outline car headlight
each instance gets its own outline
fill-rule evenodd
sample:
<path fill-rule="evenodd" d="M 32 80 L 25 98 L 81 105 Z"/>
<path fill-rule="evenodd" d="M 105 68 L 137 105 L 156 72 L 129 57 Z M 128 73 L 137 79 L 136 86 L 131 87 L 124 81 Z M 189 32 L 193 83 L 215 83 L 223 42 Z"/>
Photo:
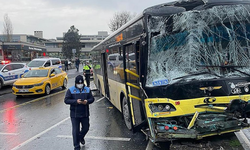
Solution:
<path fill-rule="evenodd" d="M 34 84 L 34 86 L 40 86 L 44 84 L 43 82 L 42 82 L 38 84 Z"/>

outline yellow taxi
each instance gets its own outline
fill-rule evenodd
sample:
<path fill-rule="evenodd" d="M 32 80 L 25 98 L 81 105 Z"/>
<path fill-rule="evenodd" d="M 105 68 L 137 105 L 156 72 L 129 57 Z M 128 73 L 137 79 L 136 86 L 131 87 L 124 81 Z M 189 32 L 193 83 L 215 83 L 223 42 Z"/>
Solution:
<path fill-rule="evenodd" d="M 116 67 L 114 69 L 114 74 L 115 74 L 117 75 L 119 80 L 123 82 L 125 77 L 124 76 L 124 67 L 123 63 L 121 63 Z M 131 61 L 128 63 L 127 61 L 127 66 L 129 70 L 135 73 L 136 73 L 136 66 L 135 61 Z M 128 81 L 136 81 L 137 79 L 137 77 L 130 75 L 127 73 L 127 77 Z"/>
<path fill-rule="evenodd" d="M 51 90 L 61 87 L 63 89 L 67 88 L 67 85 L 68 77 L 66 72 L 56 67 L 42 67 L 30 70 L 26 73 L 21 78 L 14 82 L 12 89 L 13 94 L 17 95 L 15 96 L 29 95 L 42 94 L 46 94 L 46 95 L 50 94 Z"/>

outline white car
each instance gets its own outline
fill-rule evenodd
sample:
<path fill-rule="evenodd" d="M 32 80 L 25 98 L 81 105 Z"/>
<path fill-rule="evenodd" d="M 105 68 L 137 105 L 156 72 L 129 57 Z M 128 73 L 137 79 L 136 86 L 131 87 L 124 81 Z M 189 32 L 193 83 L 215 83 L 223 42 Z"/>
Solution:
<path fill-rule="evenodd" d="M 27 63 L 11 63 L 7 64 L 3 63 L 5 64 L 0 64 L 0 90 L 3 86 L 8 85 L 12 85 L 17 79 L 21 78 L 21 77 L 24 73 L 28 72 L 28 68 L 26 64 Z"/>
<path fill-rule="evenodd" d="M 27 65 L 29 68 L 30 71 L 32 68 L 47 67 L 57 67 L 61 69 L 62 69 L 61 59 L 59 58 L 36 58 L 34 59 L 27 64 Z"/>

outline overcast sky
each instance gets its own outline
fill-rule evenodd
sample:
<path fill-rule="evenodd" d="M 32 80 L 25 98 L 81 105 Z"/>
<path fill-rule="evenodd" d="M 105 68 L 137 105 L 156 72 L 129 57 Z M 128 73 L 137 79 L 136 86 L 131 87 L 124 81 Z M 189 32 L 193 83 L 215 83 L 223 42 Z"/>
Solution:
<path fill-rule="evenodd" d="M 108 26 L 110 20 L 116 12 L 127 11 L 131 12 L 133 14 L 139 14 L 146 8 L 155 5 L 172 1 L 174 0 L 0 0 L 0 14 L 3 16 L 0 16 L 0 34 L 4 33 L 3 32 L 3 28 L 4 14 L 8 14 L 10 20 L 11 20 L 13 28 L 13 34 L 25 34 L 34 35 L 34 31 L 43 31 L 43 37 L 47 39 L 54 39 L 57 37 L 62 37 L 63 32 L 67 32 L 70 26 L 74 25 L 79 30 L 79 34 L 86 35 L 96 35 L 100 31 L 108 31 L 108 33 L 111 33 Z"/>

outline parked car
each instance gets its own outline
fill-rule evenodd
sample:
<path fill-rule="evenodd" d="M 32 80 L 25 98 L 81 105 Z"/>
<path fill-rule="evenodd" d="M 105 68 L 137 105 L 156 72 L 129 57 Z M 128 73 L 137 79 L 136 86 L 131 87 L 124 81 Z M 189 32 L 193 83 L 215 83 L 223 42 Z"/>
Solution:
<path fill-rule="evenodd" d="M 25 74 L 24 73 L 23 77 L 14 82 L 12 89 L 14 95 L 15 94 L 16 96 L 29 95 L 42 94 L 46 94 L 46 95 L 50 94 L 51 90 L 61 87 L 64 89 L 67 87 L 67 82 L 68 80 L 67 73 L 56 67 L 38 67 L 40 68 L 35 68 L 29 71 Z"/>
<path fill-rule="evenodd" d="M 118 53 L 116 53 L 108 55 L 108 69 L 112 71 L 113 71 L 113 69 L 119 65 L 121 62 L 122 64 L 123 59 L 123 55 Z M 127 55 L 126 54 L 127 59 L 129 59 L 131 61 L 135 60 L 135 53 L 131 53 Z"/>
<path fill-rule="evenodd" d="M 62 69 L 62 65 L 61 60 L 60 58 L 36 58 L 34 59 L 27 64 L 27 66 L 29 67 L 29 71 L 30 70 L 34 68 L 43 67 L 57 67 Z"/>
<path fill-rule="evenodd" d="M 116 67 L 114 69 L 114 74 L 116 74 L 119 80 L 123 82 L 125 78 L 124 73 L 124 67 L 123 63 L 121 63 Z M 131 62 L 127 63 L 127 67 L 129 67 L 129 70 L 133 72 L 134 73 L 136 73 L 136 66 L 135 61 L 129 61 Z M 137 77 L 134 76 L 129 74 L 128 72 L 127 74 L 127 79 L 130 80 L 137 80 Z"/>
<path fill-rule="evenodd" d="M 7 63 L 9 64 L 4 63 L 2 64 L 1 62 L 0 67 L 0 90 L 3 86 L 8 85 L 12 85 L 17 79 L 21 78 L 21 77 L 24 73 L 28 72 L 28 68 L 26 64 L 27 63 Z"/>

